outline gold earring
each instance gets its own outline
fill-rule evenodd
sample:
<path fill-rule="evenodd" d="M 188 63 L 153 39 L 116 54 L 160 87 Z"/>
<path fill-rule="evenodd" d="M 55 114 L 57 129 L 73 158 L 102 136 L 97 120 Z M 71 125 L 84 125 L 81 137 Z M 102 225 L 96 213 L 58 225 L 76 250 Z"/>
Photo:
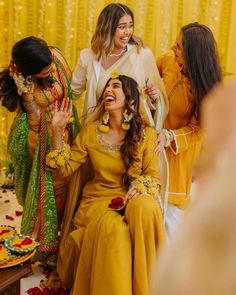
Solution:
<path fill-rule="evenodd" d="M 127 110 L 126 108 L 123 114 L 124 116 L 124 120 L 121 126 L 123 130 L 129 130 L 130 128 L 130 122 L 133 117 L 133 113 L 128 114 L 127 111 Z"/>
<path fill-rule="evenodd" d="M 106 111 L 103 115 L 102 120 L 102 124 L 99 125 L 98 128 L 100 132 L 106 133 L 108 132 L 110 128 L 109 127 L 109 113 L 107 112 Z"/>

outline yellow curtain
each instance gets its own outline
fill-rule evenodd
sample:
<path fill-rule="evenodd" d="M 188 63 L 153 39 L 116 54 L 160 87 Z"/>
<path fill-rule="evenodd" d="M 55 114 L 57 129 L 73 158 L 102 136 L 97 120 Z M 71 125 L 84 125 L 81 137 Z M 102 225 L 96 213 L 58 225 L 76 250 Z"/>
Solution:
<path fill-rule="evenodd" d="M 115 1 L 95 0 L 0 0 L 0 71 L 9 64 L 11 48 L 13 44 L 20 39 L 26 36 L 33 35 L 43 38 L 50 45 L 55 45 L 61 49 L 73 70 L 80 51 L 80 50 L 90 45 L 90 41 L 93 33 L 98 15 L 104 6 Z M 173 43 L 181 27 L 189 22 L 198 21 L 207 25 L 212 29 L 218 44 L 219 52 L 224 75 L 230 78 L 236 76 L 236 36 L 234 31 L 236 26 L 236 0 L 148 0 L 144 1 L 138 0 L 131 0 L 123 1 L 119 1 L 129 6 L 134 13 L 135 19 L 135 34 L 142 37 L 146 45 L 152 49 L 156 57 L 167 51 Z M 0 107 L 0 168 L 5 162 L 7 157 L 6 152 L 6 147 L 7 137 L 12 119 L 13 115 L 8 113 L 3 107 Z"/>

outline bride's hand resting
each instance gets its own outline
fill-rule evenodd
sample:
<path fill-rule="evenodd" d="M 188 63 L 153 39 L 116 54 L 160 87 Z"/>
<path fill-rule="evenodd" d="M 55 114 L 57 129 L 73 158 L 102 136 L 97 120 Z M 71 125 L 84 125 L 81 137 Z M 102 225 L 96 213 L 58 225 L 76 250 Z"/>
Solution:
<path fill-rule="evenodd" d="M 72 112 L 72 100 L 68 98 L 64 98 L 60 107 L 58 107 L 58 101 L 55 102 L 55 107 L 54 109 L 52 123 L 53 129 L 58 129 L 64 131 L 66 127 L 70 120 Z"/>
<path fill-rule="evenodd" d="M 139 193 L 136 188 L 137 187 L 131 186 L 126 194 L 124 200 L 125 198 L 125 203 L 128 203 L 130 200 L 139 195 Z"/>

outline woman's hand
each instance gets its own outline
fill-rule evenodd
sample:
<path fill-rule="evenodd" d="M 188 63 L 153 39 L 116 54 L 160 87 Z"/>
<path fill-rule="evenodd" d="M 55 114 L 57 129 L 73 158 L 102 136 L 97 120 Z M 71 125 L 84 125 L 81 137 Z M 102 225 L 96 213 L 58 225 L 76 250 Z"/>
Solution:
<path fill-rule="evenodd" d="M 125 196 L 125 201 L 123 202 L 127 203 L 132 199 L 140 194 L 138 193 L 137 189 L 133 186 L 131 186 Z"/>
<path fill-rule="evenodd" d="M 155 149 L 156 154 L 157 153 L 160 153 L 164 151 L 166 143 L 166 138 L 165 134 L 161 131 L 158 131 L 157 134 L 158 134 L 157 145 Z"/>
<path fill-rule="evenodd" d="M 24 94 L 32 94 L 34 91 L 34 84 L 33 80 L 31 76 L 26 77 L 26 78 L 18 71 L 17 66 L 13 63 L 11 63 L 9 67 L 9 73 L 12 78 L 13 78 L 15 83 L 17 87 L 17 91 L 20 96 L 21 96 Z"/>
<path fill-rule="evenodd" d="M 160 96 L 160 92 L 156 86 L 155 84 L 147 84 L 143 89 L 145 94 L 148 95 L 152 103 L 155 103 Z"/>
<path fill-rule="evenodd" d="M 55 129 L 63 131 L 61 132 L 64 132 L 65 129 L 70 120 L 70 119 L 72 112 L 72 103 L 71 99 L 67 98 L 64 98 L 60 107 L 58 107 L 58 101 L 55 102 L 55 106 L 53 114 L 52 122 L 52 126 L 55 131 Z"/>

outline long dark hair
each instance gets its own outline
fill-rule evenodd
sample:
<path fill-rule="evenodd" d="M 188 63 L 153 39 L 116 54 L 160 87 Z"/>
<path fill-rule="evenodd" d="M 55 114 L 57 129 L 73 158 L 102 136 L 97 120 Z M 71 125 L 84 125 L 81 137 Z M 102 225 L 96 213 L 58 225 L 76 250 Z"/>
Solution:
<path fill-rule="evenodd" d="M 139 103 L 140 95 L 137 82 L 130 77 L 123 75 L 119 75 L 116 79 L 120 80 L 122 84 L 122 88 L 125 95 L 125 108 L 128 114 L 133 113 L 133 117 L 130 122 L 130 128 L 127 132 L 123 143 L 120 149 L 121 155 L 125 165 L 125 172 L 123 175 L 123 185 L 127 190 L 130 185 L 131 181 L 131 177 L 128 172 L 129 168 L 135 163 L 133 162 L 139 161 L 137 157 L 137 153 L 138 145 L 143 136 L 143 126 L 144 124 L 141 117 L 139 113 Z M 98 104 L 102 103 L 103 94 L 99 99 Z M 110 78 L 107 82 L 103 92 L 104 94 L 105 88 L 106 90 L 107 85 L 111 79 Z"/>
<path fill-rule="evenodd" d="M 19 72 L 26 78 L 27 76 L 37 74 L 41 72 L 43 68 L 47 67 L 52 63 L 52 59 L 50 50 L 46 42 L 42 39 L 35 37 L 31 36 L 23 39 L 19 41 L 13 46 L 11 55 L 12 59 L 12 63 L 16 65 Z M 0 98 L 2 98 L 2 105 L 6 107 L 10 111 L 15 111 L 18 106 L 21 106 L 23 109 L 22 99 L 17 92 L 17 88 L 13 79 L 9 74 L 9 68 L 0 73 Z M 37 78 L 36 83 L 43 88 L 50 87 L 52 86 L 53 81 L 51 77 L 44 78 Z"/>
<path fill-rule="evenodd" d="M 216 43 L 213 35 L 210 29 L 206 26 L 195 22 L 184 26 L 181 30 L 183 37 L 184 59 L 185 59 L 186 67 L 185 71 L 190 81 L 194 97 L 191 115 L 195 115 L 198 120 L 200 116 L 200 109 L 201 103 L 203 99 L 216 84 L 221 81 L 222 77 L 219 62 Z"/>
<path fill-rule="evenodd" d="M 91 47 L 93 51 L 99 59 L 103 52 L 107 55 L 113 49 L 114 43 L 114 35 L 117 28 L 120 20 L 125 14 L 130 15 L 134 24 L 134 17 L 132 11 L 126 5 L 119 3 L 111 3 L 105 7 L 101 12 L 98 18 L 95 32 L 91 40 Z M 141 39 L 133 34 L 129 42 L 130 44 L 134 44 L 138 46 L 138 48 L 143 47 L 143 43 Z"/>

